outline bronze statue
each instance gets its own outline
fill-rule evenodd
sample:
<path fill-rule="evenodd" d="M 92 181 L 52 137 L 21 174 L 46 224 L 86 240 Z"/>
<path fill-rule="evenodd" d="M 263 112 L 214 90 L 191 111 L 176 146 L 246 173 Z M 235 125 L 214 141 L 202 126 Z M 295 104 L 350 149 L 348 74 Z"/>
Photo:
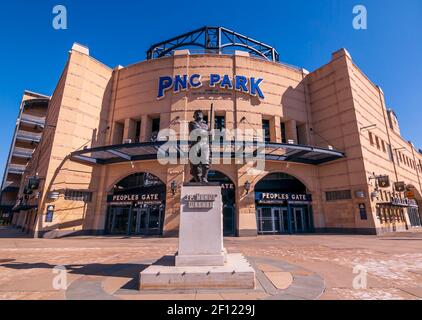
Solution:
<path fill-rule="evenodd" d="M 194 114 L 194 121 L 189 122 L 189 131 L 190 135 L 194 130 L 196 138 L 191 146 L 191 151 L 194 147 L 196 154 L 196 156 L 200 159 L 199 163 L 192 163 L 192 159 L 190 159 L 190 170 L 193 177 L 194 182 L 202 183 L 206 184 L 208 182 L 207 178 L 210 167 L 210 158 L 209 141 L 209 137 L 210 133 L 208 124 L 203 120 L 204 116 L 202 110 L 197 110 Z"/>

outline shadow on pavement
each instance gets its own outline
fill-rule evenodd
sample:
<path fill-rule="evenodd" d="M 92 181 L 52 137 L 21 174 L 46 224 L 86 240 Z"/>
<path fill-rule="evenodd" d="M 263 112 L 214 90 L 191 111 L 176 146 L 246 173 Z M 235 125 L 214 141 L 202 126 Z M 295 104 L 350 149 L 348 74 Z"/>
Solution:
<path fill-rule="evenodd" d="M 128 278 L 132 279 L 122 288 L 125 289 L 133 289 L 139 282 L 139 273 L 149 266 L 149 264 L 123 263 L 109 264 L 93 263 L 91 264 L 84 264 L 64 265 L 68 273 L 89 276 L 117 277 Z M 6 268 L 18 270 L 41 269 L 55 269 L 56 265 L 45 263 L 0 263 L 0 268 Z"/>
<path fill-rule="evenodd" d="M 1 227 L 0 228 L 0 239 L 11 238 L 34 238 L 29 235 L 30 234 L 25 233 L 21 230 L 10 226 L 3 226 Z"/>

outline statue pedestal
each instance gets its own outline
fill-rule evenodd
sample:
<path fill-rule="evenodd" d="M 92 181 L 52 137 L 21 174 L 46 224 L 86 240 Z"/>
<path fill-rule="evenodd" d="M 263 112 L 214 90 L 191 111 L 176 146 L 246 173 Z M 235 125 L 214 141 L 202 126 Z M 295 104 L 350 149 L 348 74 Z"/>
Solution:
<path fill-rule="evenodd" d="M 179 250 L 175 262 L 176 266 L 223 266 L 226 261 L 226 252 L 223 246 L 223 225 L 222 206 L 221 185 L 214 185 L 188 184 L 182 187 L 181 194 L 181 211 L 179 233 Z"/>
<path fill-rule="evenodd" d="M 184 185 L 181 192 L 181 205 L 179 237 L 179 252 L 173 257 L 164 257 L 140 273 L 140 290 L 166 289 L 219 289 L 223 288 L 232 289 L 255 289 L 255 271 L 241 254 L 227 254 L 223 244 L 223 221 L 221 187 L 217 185 L 206 185 L 193 183 Z"/>

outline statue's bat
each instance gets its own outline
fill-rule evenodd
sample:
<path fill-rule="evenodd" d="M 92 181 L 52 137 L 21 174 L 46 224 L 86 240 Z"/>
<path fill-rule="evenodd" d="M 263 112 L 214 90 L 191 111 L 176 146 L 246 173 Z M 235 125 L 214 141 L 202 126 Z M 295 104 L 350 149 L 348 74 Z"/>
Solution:
<path fill-rule="evenodd" d="M 211 106 L 210 115 L 209 130 L 209 134 L 210 142 L 214 140 L 214 135 L 215 117 L 215 112 L 214 105 L 212 102 Z"/>
<path fill-rule="evenodd" d="M 211 133 L 214 128 L 215 122 L 215 114 L 214 105 L 212 102 L 211 107 L 210 116 L 210 120 L 209 129 Z"/>

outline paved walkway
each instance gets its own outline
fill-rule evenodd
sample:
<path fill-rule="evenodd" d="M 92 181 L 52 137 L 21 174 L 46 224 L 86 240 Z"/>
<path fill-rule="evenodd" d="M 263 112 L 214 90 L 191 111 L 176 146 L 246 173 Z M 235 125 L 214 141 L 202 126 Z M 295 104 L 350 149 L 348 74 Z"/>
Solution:
<path fill-rule="evenodd" d="M 177 249 L 177 238 L 80 237 L 59 239 L 44 239 L 20 238 L 21 232 L 8 228 L 0 228 L 0 299 L 199 299 L 203 300 L 264 299 L 422 299 L 422 231 L 416 231 L 386 235 L 381 237 L 369 236 L 322 235 L 266 236 L 251 238 L 225 238 L 225 245 L 228 252 L 244 254 L 257 272 L 257 288 L 253 290 L 138 291 L 139 272 L 163 256 L 173 254 Z M 366 289 L 355 289 L 352 283 L 365 284 L 362 279 L 366 279 Z M 61 289 L 66 283 L 66 290 Z"/>

